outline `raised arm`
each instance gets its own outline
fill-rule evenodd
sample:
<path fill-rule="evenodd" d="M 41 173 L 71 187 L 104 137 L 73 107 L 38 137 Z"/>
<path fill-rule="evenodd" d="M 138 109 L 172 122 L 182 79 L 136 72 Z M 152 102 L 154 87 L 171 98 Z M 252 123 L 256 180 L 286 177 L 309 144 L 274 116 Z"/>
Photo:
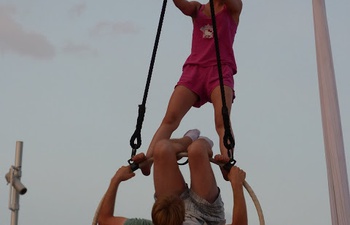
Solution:
<path fill-rule="evenodd" d="M 182 13 L 188 16 L 194 17 L 199 9 L 201 4 L 200 3 L 196 1 L 178 0 L 173 0 L 174 3 L 177 8 L 179 8 Z"/>
<path fill-rule="evenodd" d="M 233 192 L 233 197 L 234 195 L 233 202 L 234 206 L 233 208 L 232 225 L 248 225 L 247 211 L 245 199 L 244 195 L 243 184 L 244 181 L 246 176 L 246 173 L 238 167 L 234 166 L 235 167 L 232 167 L 228 175 L 229 181 L 230 181 Z"/>
<path fill-rule="evenodd" d="M 234 20 L 237 24 L 239 23 L 239 19 L 243 6 L 243 4 L 241 0 L 225 0 L 225 3 L 232 16 Z"/>
<path fill-rule="evenodd" d="M 131 171 L 130 166 L 124 166 L 120 167 L 111 180 L 110 184 L 102 201 L 100 211 L 98 217 L 98 224 L 101 225 L 123 225 L 127 218 L 119 216 L 114 217 L 114 212 L 116 197 L 119 185 L 122 181 L 125 181 L 135 176 L 135 174 Z"/>

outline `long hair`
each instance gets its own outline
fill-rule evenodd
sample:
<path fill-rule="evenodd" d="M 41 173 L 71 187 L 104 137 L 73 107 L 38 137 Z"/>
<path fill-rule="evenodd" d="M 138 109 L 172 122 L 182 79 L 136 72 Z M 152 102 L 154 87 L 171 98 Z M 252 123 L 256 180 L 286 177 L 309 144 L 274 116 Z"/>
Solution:
<path fill-rule="evenodd" d="M 172 196 L 166 196 L 158 198 L 155 202 L 152 209 L 152 220 L 154 225 L 180 225 L 183 223 L 185 216 L 185 207 L 184 202 L 180 197 L 175 195 L 170 195 Z"/>

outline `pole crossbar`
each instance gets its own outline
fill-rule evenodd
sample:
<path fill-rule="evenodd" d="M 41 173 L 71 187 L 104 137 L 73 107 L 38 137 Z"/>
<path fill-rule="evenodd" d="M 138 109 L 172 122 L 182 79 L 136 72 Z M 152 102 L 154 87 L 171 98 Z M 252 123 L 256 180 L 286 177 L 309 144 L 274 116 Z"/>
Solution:
<path fill-rule="evenodd" d="M 9 172 L 5 175 L 5 179 L 6 179 L 8 184 L 10 184 L 9 199 L 9 208 L 11 211 L 11 225 L 17 225 L 18 223 L 18 213 L 20 208 L 19 201 L 19 195 L 23 195 L 27 192 L 27 188 L 23 185 L 21 181 L 22 171 L 21 172 L 22 165 L 23 143 L 24 142 L 18 141 L 16 143 L 15 161 L 15 165 L 11 166 Z"/>

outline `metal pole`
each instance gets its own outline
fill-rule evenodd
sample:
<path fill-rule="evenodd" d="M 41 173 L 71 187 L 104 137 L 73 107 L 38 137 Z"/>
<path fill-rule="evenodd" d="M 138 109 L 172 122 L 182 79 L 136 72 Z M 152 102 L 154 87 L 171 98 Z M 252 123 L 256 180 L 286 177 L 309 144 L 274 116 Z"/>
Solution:
<path fill-rule="evenodd" d="M 7 181 L 7 182 L 11 184 L 10 189 L 10 193 L 9 208 L 12 212 L 11 213 L 11 225 L 17 225 L 18 223 L 18 212 L 20 207 L 19 206 L 19 197 L 20 193 L 22 195 L 26 193 L 27 191 L 26 187 L 21 183 L 21 174 L 22 160 L 23 146 L 23 142 L 17 140 L 16 144 L 15 161 L 15 165 L 11 167 L 9 172 L 7 173 L 5 177 Z"/>
<path fill-rule="evenodd" d="M 327 169 L 331 215 L 333 225 L 350 225 L 350 202 L 348 180 L 342 131 L 340 117 L 340 113 L 337 92 L 332 55 L 326 12 L 325 0 L 313 0 L 313 7 L 314 23 L 316 47 L 316 51 L 319 85 L 322 121 Z"/>

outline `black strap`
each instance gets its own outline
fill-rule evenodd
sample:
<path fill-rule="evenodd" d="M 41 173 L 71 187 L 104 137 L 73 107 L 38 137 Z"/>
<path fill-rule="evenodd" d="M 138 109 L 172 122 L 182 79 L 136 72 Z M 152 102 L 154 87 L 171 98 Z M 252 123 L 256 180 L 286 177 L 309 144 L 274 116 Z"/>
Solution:
<path fill-rule="evenodd" d="M 141 105 L 139 105 L 137 122 L 135 131 L 134 132 L 130 140 L 130 145 L 132 149 L 132 152 L 131 157 L 135 156 L 136 154 L 136 150 L 140 148 L 142 142 L 141 137 L 141 131 L 145 113 L 146 109 L 146 102 L 150 85 L 153 69 L 155 62 L 156 55 L 158 47 L 161 31 L 164 19 L 165 12 L 166 10 L 167 0 L 163 0 L 163 3 L 159 21 L 156 36 L 154 45 L 151 59 L 149 68 L 147 80 L 144 92 L 143 100 Z"/>
<path fill-rule="evenodd" d="M 228 113 L 228 109 L 226 103 L 225 94 L 222 71 L 220 53 L 218 37 L 217 30 L 215 14 L 214 5 L 213 0 L 210 0 L 211 17 L 212 21 L 214 38 L 216 52 L 217 64 L 219 76 L 221 94 L 222 102 L 222 113 L 224 125 L 225 133 L 223 138 L 223 142 L 228 152 L 228 156 L 229 156 L 231 160 L 228 164 L 230 164 L 223 167 L 230 166 L 230 168 L 234 165 L 236 161 L 234 160 L 233 151 L 235 145 L 235 141 L 232 134 L 231 129 L 230 122 L 230 118 Z"/>

